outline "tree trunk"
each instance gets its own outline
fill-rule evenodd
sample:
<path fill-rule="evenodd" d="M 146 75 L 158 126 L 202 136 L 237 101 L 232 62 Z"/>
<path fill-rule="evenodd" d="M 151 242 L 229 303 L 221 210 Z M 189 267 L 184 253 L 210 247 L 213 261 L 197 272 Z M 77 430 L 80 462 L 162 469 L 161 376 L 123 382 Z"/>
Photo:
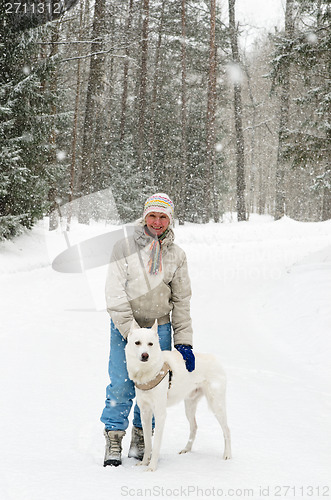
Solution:
<path fill-rule="evenodd" d="M 57 229 L 59 222 L 56 200 L 57 196 L 57 185 L 52 182 L 48 195 L 48 199 L 50 200 L 52 204 L 50 209 L 49 226 L 50 231 Z M 59 28 L 60 30 L 59 22 L 58 22 L 52 26 L 51 31 L 51 52 L 47 57 L 54 57 L 58 52 L 58 47 L 57 43 L 59 39 Z M 56 163 L 56 156 L 55 149 L 57 137 L 57 132 L 55 127 L 52 128 L 50 139 L 50 143 L 53 147 L 52 154 L 52 160 Z M 58 82 L 58 73 L 56 72 L 50 87 L 55 94 L 57 88 Z M 57 111 L 55 103 L 52 107 L 52 114 L 56 117 Z M 44 82 L 42 82 L 42 86 L 44 87 Z"/>
<path fill-rule="evenodd" d="M 140 81 L 138 104 L 139 115 L 138 130 L 138 168 L 141 174 L 142 172 L 144 156 L 146 152 L 145 135 L 145 120 L 146 108 L 147 72 L 148 46 L 149 7 L 149 0 L 142 0 L 143 3 L 142 10 L 143 8 L 141 50 L 141 58 Z"/>
<path fill-rule="evenodd" d="M 204 215 L 204 222 L 208 222 L 210 219 L 213 211 L 214 199 L 214 192 L 215 188 L 214 183 L 215 159 L 215 145 L 216 141 L 215 137 L 216 99 L 216 46 L 215 42 L 216 20 L 216 0 L 210 0 L 210 27 L 209 50 L 208 88 L 207 99 L 206 137 L 206 151 L 205 174 L 204 184 L 205 188 Z"/>
<path fill-rule="evenodd" d="M 236 172 L 237 176 L 236 183 L 236 193 L 237 199 L 236 204 L 238 221 L 243 221 L 247 220 L 245 202 L 245 190 L 246 186 L 245 179 L 245 166 L 244 143 L 244 139 L 242 121 L 242 105 L 241 84 L 238 78 L 238 80 L 234 82 L 234 113 L 235 123 L 236 145 Z M 238 37 L 235 19 L 235 0 L 229 0 L 229 25 L 231 40 L 232 58 L 234 64 L 239 66 L 240 62 L 238 44 Z"/>
<path fill-rule="evenodd" d="M 280 101 L 280 120 L 278 136 L 278 146 L 276 172 L 276 188 L 275 211 L 274 219 L 278 220 L 286 214 L 286 177 L 287 159 L 285 150 L 286 140 L 288 135 L 289 119 L 289 107 L 290 85 L 290 62 L 288 58 L 283 62 L 282 77 L 282 83 Z M 293 16 L 293 0 L 286 0 L 285 23 L 285 35 L 287 40 L 293 38 L 294 27 Z"/>
<path fill-rule="evenodd" d="M 129 0 L 128 14 L 125 27 L 126 39 L 125 55 L 126 57 L 124 62 L 123 81 L 123 87 L 121 109 L 120 132 L 120 140 L 123 141 L 125 133 L 125 129 L 127 108 L 128 84 L 129 57 L 130 52 L 129 47 L 132 21 L 133 11 L 132 13 L 133 7 L 133 0 Z"/>
<path fill-rule="evenodd" d="M 185 202 L 187 195 L 186 181 L 187 161 L 187 86 L 186 77 L 187 79 L 186 70 L 186 0 L 182 0 L 181 13 L 181 168 L 179 192 L 179 211 L 178 209 L 179 224 L 184 224 L 185 212 Z"/>
<path fill-rule="evenodd" d="M 326 143 L 329 147 L 326 154 L 326 163 L 324 173 L 324 179 L 323 198 L 321 218 L 324 221 L 331 219 L 331 150 L 330 146 L 331 142 L 331 131 L 329 127 L 326 133 L 327 140 Z M 317 25 L 318 29 L 322 29 L 322 10 L 321 1 L 319 0 L 317 3 Z M 330 75 L 331 65 L 331 56 L 329 51 L 327 61 L 327 68 Z M 329 103 L 329 112 L 331 107 Z"/>
<path fill-rule="evenodd" d="M 90 194 L 95 189 L 94 180 L 94 176 L 97 164 L 96 157 L 96 153 L 100 151 L 103 124 L 102 123 L 102 112 L 103 82 L 105 55 L 102 53 L 104 40 L 103 41 L 105 17 L 105 0 L 96 0 L 94 10 L 94 16 L 92 32 L 91 54 L 96 54 L 91 56 L 85 110 L 85 114 L 83 135 L 82 164 L 80 182 L 80 193 L 82 196 Z M 89 215 L 80 210 L 79 217 L 79 222 L 84 223 L 89 223 Z"/>
<path fill-rule="evenodd" d="M 252 89 L 250 72 L 246 66 L 245 71 L 247 76 L 247 80 L 248 92 L 251 103 L 252 110 L 251 115 L 251 130 L 250 153 L 250 159 L 249 174 L 250 186 L 249 190 L 250 194 L 248 205 L 248 219 L 250 213 L 255 211 L 257 209 L 257 205 L 256 198 L 261 196 L 261 183 L 257 181 L 257 175 L 256 156 L 255 152 L 256 146 L 256 123 L 257 107 L 253 93 Z M 258 193 L 257 185 L 258 184 L 259 191 Z"/>
<path fill-rule="evenodd" d="M 331 219 L 331 150 L 329 147 L 326 157 L 325 175 L 323 193 L 322 219 L 323 221 Z M 327 143 L 331 145 L 331 133 L 330 128 L 327 133 L 328 140 Z"/>
<path fill-rule="evenodd" d="M 72 202 L 74 198 L 75 185 L 76 169 L 76 162 L 78 126 L 79 107 L 80 101 L 81 75 L 81 60 L 79 57 L 77 62 L 76 79 L 76 84 L 75 103 L 73 125 L 72 134 L 71 153 L 70 176 L 69 195 L 68 199 L 69 203 Z M 81 38 L 83 30 L 82 28 L 83 14 L 83 7 L 80 3 L 79 37 Z M 71 230 L 70 229 L 71 219 L 71 205 L 69 204 L 69 212 L 67 218 L 67 231 Z M 80 56 L 82 51 L 82 47 L 79 43 L 78 50 L 78 56 Z"/>
<path fill-rule="evenodd" d="M 151 182 L 153 185 L 154 152 L 155 154 L 155 116 L 157 103 L 158 85 L 158 76 L 159 68 L 160 52 L 162 39 L 162 35 L 164 20 L 164 16 L 165 0 L 162 1 L 160 19 L 160 23 L 158 33 L 158 38 L 155 55 L 154 66 L 153 86 L 152 93 L 151 111 L 150 128 L 149 138 L 150 160 L 149 162 L 150 166 L 151 176 L 152 174 Z"/>

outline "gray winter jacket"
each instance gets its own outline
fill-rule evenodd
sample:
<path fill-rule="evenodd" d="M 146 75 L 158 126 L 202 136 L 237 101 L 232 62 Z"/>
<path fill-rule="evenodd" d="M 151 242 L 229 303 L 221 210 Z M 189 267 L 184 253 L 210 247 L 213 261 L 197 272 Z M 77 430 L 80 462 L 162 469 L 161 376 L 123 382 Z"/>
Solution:
<path fill-rule="evenodd" d="M 106 297 L 107 309 L 114 323 L 124 338 L 128 335 L 133 317 L 141 327 L 151 327 L 157 318 L 159 324 L 165 324 L 171 320 L 174 333 L 174 345 L 181 344 L 187 344 L 192 345 L 192 327 L 190 313 L 191 288 L 189 279 L 185 252 L 173 242 L 174 234 L 171 228 L 162 243 L 162 270 L 155 275 L 148 274 L 148 265 L 152 238 L 146 234 L 142 225 L 137 225 L 133 235 L 118 241 L 114 246 L 106 282 Z"/>

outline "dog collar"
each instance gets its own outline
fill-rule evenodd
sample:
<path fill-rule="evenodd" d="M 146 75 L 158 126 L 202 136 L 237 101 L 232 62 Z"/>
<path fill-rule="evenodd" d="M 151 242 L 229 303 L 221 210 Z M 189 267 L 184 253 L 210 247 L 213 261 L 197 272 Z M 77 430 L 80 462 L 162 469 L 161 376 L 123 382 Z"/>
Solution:
<path fill-rule="evenodd" d="M 165 361 L 160 371 L 156 376 L 155 378 L 150 381 L 146 383 L 142 384 L 135 383 L 135 387 L 141 390 L 148 390 L 152 389 L 158 385 L 166 376 L 169 372 L 169 387 L 170 389 L 172 372 L 171 372 L 169 364 Z"/>

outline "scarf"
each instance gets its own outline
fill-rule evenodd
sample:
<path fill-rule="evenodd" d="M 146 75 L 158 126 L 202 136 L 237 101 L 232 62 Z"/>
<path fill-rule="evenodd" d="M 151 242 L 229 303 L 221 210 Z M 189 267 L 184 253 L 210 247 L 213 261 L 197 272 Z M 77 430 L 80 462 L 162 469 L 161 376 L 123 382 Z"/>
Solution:
<path fill-rule="evenodd" d="M 145 233 L 153 238 L 150 248 L 150 258 L 148 264 L 148 269 L 150 274 L 154 275 L 158 274 L 158 272 L 162 271 L 162 242 L 166 237 L 168 232 L 168 228 L 161 236 L 157 237 L 150 232 L 145 225 Z"/>

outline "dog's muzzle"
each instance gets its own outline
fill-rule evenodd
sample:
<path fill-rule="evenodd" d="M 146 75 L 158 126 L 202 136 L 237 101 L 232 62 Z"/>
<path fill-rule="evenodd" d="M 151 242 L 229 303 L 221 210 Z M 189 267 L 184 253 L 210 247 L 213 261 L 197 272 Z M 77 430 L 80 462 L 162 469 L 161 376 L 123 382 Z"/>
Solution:
<path fill-rule="evenodd" d="M 147 353 L 142 353 L 141 356 L 141 361 L 146 362 L 148 360 L 149 356 L 149 354 Z"/>

